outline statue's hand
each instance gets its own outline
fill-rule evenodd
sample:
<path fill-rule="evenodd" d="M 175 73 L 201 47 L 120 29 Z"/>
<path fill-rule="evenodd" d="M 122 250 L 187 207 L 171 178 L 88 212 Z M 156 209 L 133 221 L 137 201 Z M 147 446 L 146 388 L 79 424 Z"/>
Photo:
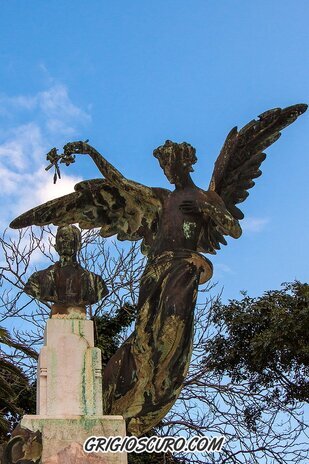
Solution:
<path fill-rule="evenodd" d="M 87 142 L 89 141 L 87 139 L 85 142 L 81 141 L 71 142 L 68 143 L 63 147 L 65 156 L 68 156 L 72 154 L 90 154 L 93 149 Z"/>
<path fill-rule="evenodd" d="M 209 202 L 199 202 L 196 200 L 186 200 L 181 203 L 179 207 L 183 213 L 190 214 L 196 214 L 203 213 L 212 216 L 219 212 L 220 211 L 215 205 Z"/>
<path fill-rule="evenodd" d="M 198 214 L 202 212 L 202 211 L 197 201 L 195 200 L 185 200 L 179 205 L 179 209 L 185 214 Z"/>

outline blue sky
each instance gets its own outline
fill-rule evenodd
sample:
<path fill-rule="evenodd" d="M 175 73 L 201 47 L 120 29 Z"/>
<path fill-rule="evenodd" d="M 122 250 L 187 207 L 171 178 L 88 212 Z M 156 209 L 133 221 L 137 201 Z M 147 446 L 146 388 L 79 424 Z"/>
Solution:
<path fill-rule="evenodd" d="M 196 147 L 198 159 L 193 180 L 202 188 L 208 187 L 213 165 L 228 132 L 235 125 L 242 126 L 269 108 L 308 101 L 308 20 L 309 5 L 306 0 L 277 0 L 256 2 L 241 0 L 185 0 L 127 1 L 80 0 L 61 2 L 52 0 L 48 2 L 11 0 L 1 4 L 0 75 L 0 172 L 2 176 L 0 225 L 2 230 L 18 214 L 48 199 L 71 191 L 76 180 L 98 177 L 98 173 L 90 159 L 80 157 L 74 165 L 63 171 L 63 179 L 54 186 L 51 173 L 45 173 L 45 153 L 53 146 L 59 147 L 69 141 L 89 138 L 91 143 L 127 177 L 151 186 L 170 187 L 152 155 L 152 150 L 169 138 L 178 142 L 187 141 Z M 278 288 L 283 281 L 308 279 L 308 124 L 309 112 L 284 131 L 281 139 L 267 151 L 268 157 L 262 166 L 263 174 L 242 206 L 245 216 L 243 236 L 238 240 L 231 240 L 212 260 L 215 266 L 214 278 L 224 290 L 224 299 L 239 296 L 240 289 L 256 296 L 265 290 Z"/>

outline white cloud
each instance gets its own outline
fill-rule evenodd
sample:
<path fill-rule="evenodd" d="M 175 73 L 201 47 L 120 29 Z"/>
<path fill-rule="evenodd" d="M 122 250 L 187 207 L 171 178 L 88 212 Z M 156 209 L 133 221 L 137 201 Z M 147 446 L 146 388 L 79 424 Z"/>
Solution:
<path fill-rule="evenodd" d="M 29 122 L 28 124 L 24 124 L 14 128 L 8 133 L 7 137 L 0 146 L 0 166 L 6 164 L 9 169 L 25 170 L 29 164 L 30 159 L 35 158 L 42 157 L 42 150 L 44 150 L 43 138 L 40 127 L 34 122 Z"/>
<path fill-rule="evenodd" d="M 42 203 L 66 194 L 74 191 L 74 185 L 83 179 L 80 177 L 75 177 L 66 175 L 62 173 L 61 178 L 56 184 L 50 183 L 50 175 L 47 183 L 47 180 L 39 186 L 37 190 L 37 196 L 40 203 Z"/>
<path fill-rule="evenodd" d="M 217 262 L 216 267 L 219 271 L 222 271 L 222 273 L 234 274 L 234 273 L 231 268 L 227 265 L 222 263 L 218 263 Z"/>
<path fill-rule="evenodd" d="M 82 178 L 61 172 L 61 179 L 54 185 L 52 180 L 54 171 L 45 172 L 46 163 L 45 154 L 54 146 L 61 146 L 71 138 L 78 136 L 79 128 L 90 122 L 90 115 L 72 102 L 64 85 L 52 83 L 49 88 L 34 95 L 7 96 L 2 94 L 0 99 L 2 126 L 0 133 L 0 224 L 2 229 L 6 228 L 13 218 L 32 207 L 73 191 L 74 184 Z"/>
<path fill-rule="evenodd" d="M 52 84 L 49 89 L 39 92 L 34 95 L 22 95 L 10 97 L 5 95 L 0 95 L 0 103 L 2 116 L 8 116 L 12 117 L 20 112 L 33 113 L 36 120 L 40 120 L 40 126 L 51 134 L 65 135 L 65 136 L 74 134 L 76 131 L 76 124 L 87 123 L 91 120 L 90 115 L 72 102 L 68 94 L 67 88 L 62 84 Z"/>
<path fill-rule="evenodd" d="M 27 174 L 17 177 L 15 181 L 15 189 L 18 189 L 18 198 L 14 205 L 13 211 L 16 216 L 42 203 L 67 194 L 73 191 L 76 183 L 82 180 L 80 177 L 74 176 L 70 176 L 62 174 L 61 179 L 55 184 L 53 184 L 51 175 L 45 172 L 46 171 L 42 168 L 30 174 Z"/>
<path fill-rule="evenodd" d="M 218 280 L 226 278 L 227 275 L 231 276 L 236 274 L 235 273 L 234 270 L 227 265 L 223 263 L 217 263 L 216 261 L 214 268 L 214 277 L 215 281 L 217 278 Z"/>
<path fill-rule="evenodd" d="M 66 87 L 62 85 L 57 85 L 50 88 L 49 90 L 39 93 L 37 97 L 38 104 L 43 113 L 46 117 L 46 125 L 48 130 L 52 133 L 60 133 L 64 135 L 71 135 L 76 131 L 72 125 L 75 121 L 82 122 L 88 122 L 90 118 L 89 114 L 88 114 L 72 103 L 68 95 Z"/>
<path fill-rule="evenodd" d="M 258 233 L 264 230 L 266 226 L 269 222 L 269 218 L 264 218 L 248 217 L 241 221 L 241 226 L 244 232 L 254 233 Z"/>

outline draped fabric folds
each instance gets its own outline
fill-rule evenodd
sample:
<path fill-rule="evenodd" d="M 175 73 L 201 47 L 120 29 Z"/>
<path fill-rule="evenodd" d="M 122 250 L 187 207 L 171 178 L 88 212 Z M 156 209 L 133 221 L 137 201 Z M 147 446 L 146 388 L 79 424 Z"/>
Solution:
<path fill-rule="evenodd" d="M 134 332 L 110 360 L 104 372 L 104 414 L 121 414 L 126 419 L 128 433 L 139 436 L 148 431 L 164 417 L 178 397 L 188 370 L 192 349 L 194 312 L 200 276 L 208 274 L 208 280 L 212 274 L 212 264 L 199 253 L 185 250 L 175 252 L 165 252 L 149 260 L 141 280 L 138 308 L 139 312 Z"/>

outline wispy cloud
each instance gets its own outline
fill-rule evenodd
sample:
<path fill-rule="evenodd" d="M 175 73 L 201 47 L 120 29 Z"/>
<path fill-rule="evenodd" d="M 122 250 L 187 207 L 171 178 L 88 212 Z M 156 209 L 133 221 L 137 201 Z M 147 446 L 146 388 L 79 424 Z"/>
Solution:
<path fill-rule="evenodd" d="M 43 141 L 42 130 L 38 123 L 32 121 L 13 128 L 8 132 L 0 147 L 0 164 L 3 168 L 5 166 L 12 171 L 16 171 L 20 172 L 23 171 L 29 167 L 29 160 L 38 159 L 39 156 L 42 157 L 42 149 L 44 151 L 44 145 Z"/>
<path fill-rule="evenodd" d="M 241 226 L 244 232 L 254 233 L 258 233 L 264 230 L 266 226 L 269 222 L 269 218 L 268 218 L 247 217 L 241 222 Z"/>
<path fill-rule="evenodd" d="M 219 279 L 226 278 L 227 275 L 234 275 L 235 273 L 229 266 L 223 263 L 216 263 L 214 267 L 214 279 Z"/>
<path fill-rule="evenodd" d="M 53 186 L 51 173 L 45 171 L 46 161 L 44 155 L 53 146 L 60 146 L 78 134 L 79 129 L 91 120 L 90 115 L 72 102 L 65 85 L 52 83 L 48 89 L 40 91 L 33 95 L 22 95 L 14 96 L 0 95 L 0 118 L 3 124 L 0 133 L 0 177 L 1 181 L 0 196 L 0 225 L 2 229 L 17 215 L 38 204 L 65 194 L 73 190 L 73 185 L 81 179 L 77 177 L 62 173 L 62 180 Z"/>
<path fill-rule="evenodd" d="M 215 267 L 223 273 L 232 274 L 234 274 L 234 273 L 231 268 L 227 265 L 222 263 L 217 263 Z"/>
<path fill-rule="evenodd" d="M 72 102 L 69 96 L 67 88 L 62 84 L 53 84 L 47 90 L 41 91 L 34 95 L 22 95 L 14 96 L 0 95 L 0 99 L 1 115 L 12 118 L 23 113 L 25 118 L 30 116 L 40 123 L 42 129 L 52 134 L 55 133 L 66 136 L 76 133 L 76 125 L 83 123 L 88 123 L 91 119 L 90 115 Z"/>

